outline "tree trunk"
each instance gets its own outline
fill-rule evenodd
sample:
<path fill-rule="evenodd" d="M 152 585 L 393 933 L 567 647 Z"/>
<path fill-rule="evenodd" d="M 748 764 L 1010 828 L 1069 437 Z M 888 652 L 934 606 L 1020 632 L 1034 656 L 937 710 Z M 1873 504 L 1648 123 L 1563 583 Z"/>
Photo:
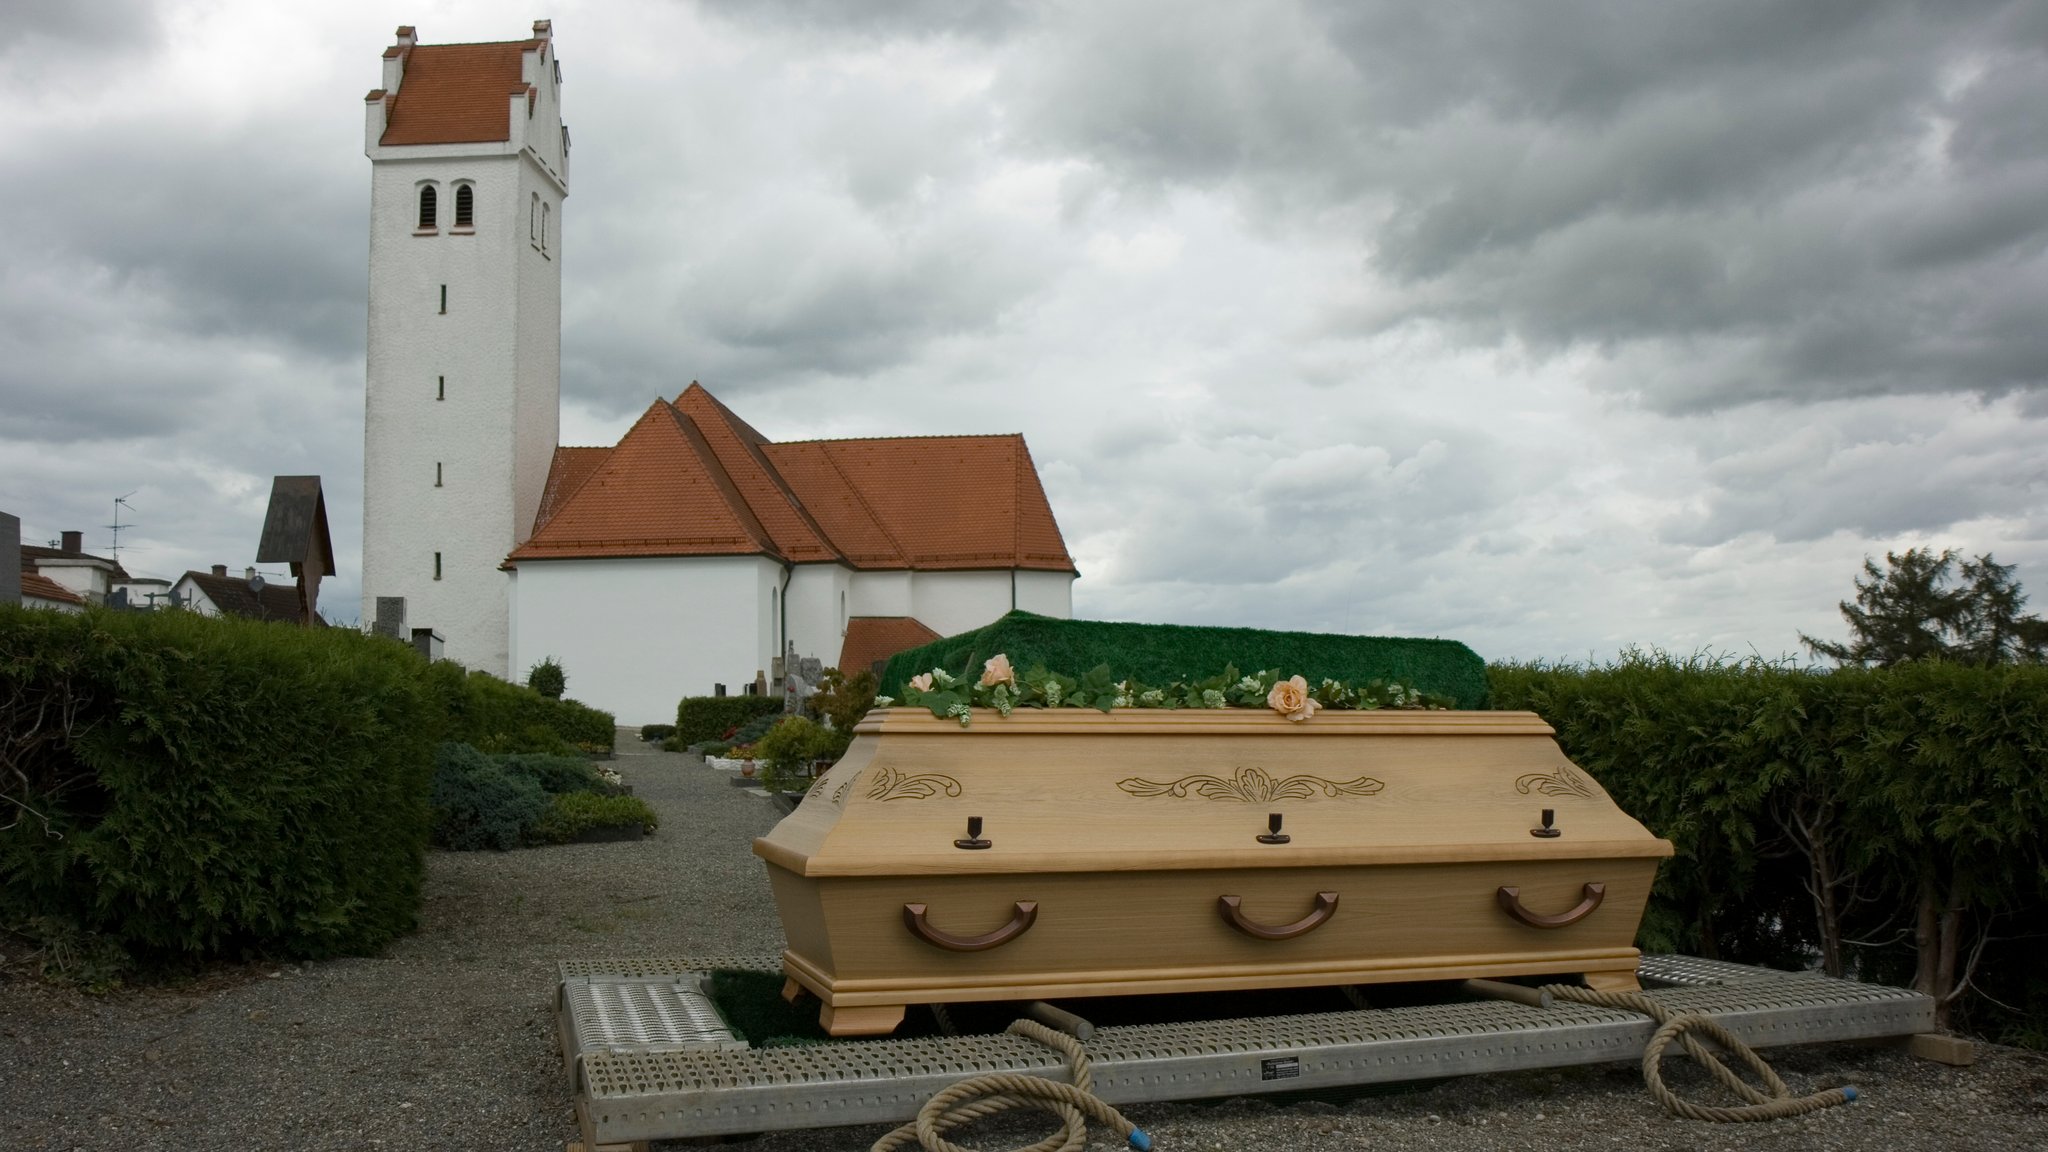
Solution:
<path fill-rule="evenodd" d="M 1700 956 L 1707 959 L 1719 959 L 1720 955 L 1715 930 L 1713 910 L 1713 900 L 1711 896 L 1703 896 L 1699 906 L 1698 928 L 1700 933 L 1699 950 Z"/>
<path fill-rule="evenodd" d="M 1817 804 L 1817 810 L 1810 822 L 1795 808 L 1793 822 L 1805 844 L 1805 851 L 1809 865 L 1809 888 L 1815 904 L 1816 925 L 1819 932 L 1824 973 L 1831 977 L 1842 978 L 1844 971 L 1840 913 L 1835 894 L 1838 882 L 1832 858 L 1832 841 L 1826 807 Z"/>
<path fill-rule="evenodd" d="M 1944 1031 L 1950 1029 L 1954 1001 L 1958 998 L 1958 967 L 1962 934 L 1963 902 L 1960 881 L 1952 881 L 1949 899 L 1939 916 L 1939 950 L 1935 974 L 1936 996 L 1936 1027 Z"/>

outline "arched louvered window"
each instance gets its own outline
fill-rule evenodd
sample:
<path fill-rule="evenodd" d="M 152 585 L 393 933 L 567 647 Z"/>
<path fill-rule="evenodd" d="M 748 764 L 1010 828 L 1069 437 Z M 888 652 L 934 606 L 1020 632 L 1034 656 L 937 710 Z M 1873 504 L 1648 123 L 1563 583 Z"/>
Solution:
<path fill-rule="evenodd" d="M 529 240 L 537 244 L 539 233 L 539 199 L 537 193 L 532 193 L 531 198 L 529 220 Z"/>
<path fill-rule="evenodd" d="M 548 251 L 549 239 L 549 220 L 551 205 L 542 203 L 540 242 L 541 249 L 544 254 Z"/>
<path fill-rule="evenodd" d="M 418 228 L 422 231 L 437 228 L 437 193 L 435 187 L 430 184 L 421 186 L 419 198 Z"/>
<path fill-rule="evenodd" d="M 461 229 L 473 228 L 473 187 L 466 183 L 457 185 L 455 192 L 455 212 L 454 227 Z"/>

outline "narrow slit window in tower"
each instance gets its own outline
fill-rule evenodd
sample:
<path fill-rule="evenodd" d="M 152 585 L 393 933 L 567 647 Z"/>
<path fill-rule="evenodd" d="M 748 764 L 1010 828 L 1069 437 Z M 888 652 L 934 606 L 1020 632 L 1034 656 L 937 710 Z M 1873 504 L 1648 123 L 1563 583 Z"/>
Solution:
<path fill-rule="evenodd" d="M 443 283 L 440 287 L 440 302 L 439 311 L 442 315 L 447 313 L 447 285 Z"/>
<path fill-rule="evenodd" d="M 542 203 L 541 211 L 540 247 L 544 255 L 548 252 L 548 230 L 551 207 L 548 203 Z"/>
<path fill-rule="evenodd" d="M 436 474 L 435 487 L 443 487 L 443 462 L 436 462 Z"/>
<path fill-rule="evenodd" d="M 418 223 L 418 230 L 431 230 L 437 227 L 437 194 L 433 185 L 425 185 L 420 188 Z"/>
<path fill-rule="evenodd" d="M 445 401 L 445 375 L 437 376 L 437 401 Z"/>
<path fill-rule="evenodd" d="M 442 553 L 438 551 L 433 553 L 434 563 L 434 572 L 433 579 L 437 581 L 442 580 Z"/>

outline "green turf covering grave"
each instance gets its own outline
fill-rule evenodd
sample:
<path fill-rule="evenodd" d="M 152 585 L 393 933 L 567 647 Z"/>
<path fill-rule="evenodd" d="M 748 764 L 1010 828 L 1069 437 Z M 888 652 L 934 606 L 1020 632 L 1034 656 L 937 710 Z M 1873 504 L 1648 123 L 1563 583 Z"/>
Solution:
<path fill-rule="evenodd" d="M 1275 668 L 1284 676 L 1300 674 L 1313 684 L 1327 678 L 1358 685 L 1374 680 L 1397 681 L 1427 693 L 1453 698 L 1460 709 L 1484 708 L 1487 691 L 1484 661 L 1464 644 L 1452 640 L 1358 636 L 1222 627 L 1143 624 L 1057 619 L 1014 610 L 990 625 L 899 653 L 890 659 L 881 678 L 881 694 L 900 697 L 910 676 L 941 666 L 955 675 L 979 674 L 983 660 L 1002 652 L 1019 671 L 1038 663 L 1050 670 L 1075 677 L 1104 664 L 1117 679 L 1131 677 L 1151 685 L 1213 677 L 1231 665 L 1244 673 Z"/>

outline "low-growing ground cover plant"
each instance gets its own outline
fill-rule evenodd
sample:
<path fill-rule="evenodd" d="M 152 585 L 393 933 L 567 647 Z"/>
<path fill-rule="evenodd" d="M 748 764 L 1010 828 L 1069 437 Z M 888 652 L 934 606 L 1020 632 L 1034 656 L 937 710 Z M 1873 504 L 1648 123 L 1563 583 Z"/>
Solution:
<path fill-rule="evenodd" d="M 645 802 L 636 797 L 623 795 L 599 795 L 584 791 L 556 796 L 533 830 L 533 837 L 542 842 L 559 844 L 570 842 L 595 829 L 639 827 L 644 833 L 651 833 L 659 826 L 658 816 Z"/>

